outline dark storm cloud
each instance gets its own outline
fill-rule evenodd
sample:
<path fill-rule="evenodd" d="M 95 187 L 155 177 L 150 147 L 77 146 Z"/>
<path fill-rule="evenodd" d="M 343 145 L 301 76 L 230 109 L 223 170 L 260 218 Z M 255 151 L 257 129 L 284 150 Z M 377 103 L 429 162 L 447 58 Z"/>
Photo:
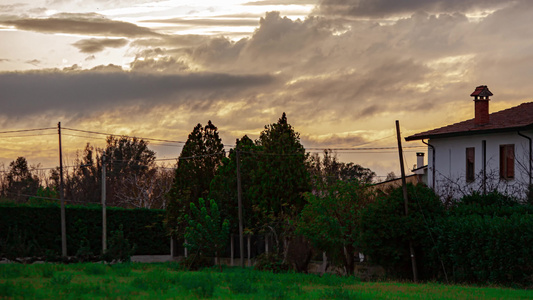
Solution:
<path fill-rule="evenodd" d="M 492 9 L 502 5 L 502 1 L 498 0 L 404 0 L 400 1 L 396 0 L 321 0 L 318 6 L 318 10 L 321 14 L 330 15 L 341 15 L 363 17 L 383 17 L 399 15 L 410 15 L 414 12 L 419 11 L 425 11 L 433 13 L 465 12 L 467 11 Z"/>
<path fill-rule="evenodd" d="M 147 28 L 138 26 L 134 24 L 120 21 L 116 21 L 108 19 L 104 16 L 94 13 L 85 14 L 65 13 L 60 13 L 47 18 L 22 18 L 6 20 L 7 19 L 0 20 L 0 24 L 9 26 L 13 26 L 20 30 L 24 30 L 45 33 L 65 33 L 93 35 L 112 36 L 138 37 L 149 36 L 163 36 Z"/>
<path fill-rule="evenodd" d="M 42 112 L 87 113 L 117 109 L 132 106 L 140 106 L 148 109 L 161 105 L 174 105 L 178 107 L 182 105 L 193 107 L 203 107 L 222 98 L 243 95 L 253 88 L 272 84 L 276 81 L 272 76 L 266 75 L 259 76 L 204 73 L 177 75 L 160 75 L 118 71 L 114 65 L 88 71 L 75 71 L 71 72 L 57 71 L 22 72 L 0 73 L 0 93 L 2 100 L 0 104 L 0 113 L 6 117 L 13 116 L 23 117 Z M 203 106 L 198 106 L 201 101 Z"/>
<path fill-rule="evenodd" d="M 86 53 L 90 54 L 100 52 L 104 50 L 108 47 L 113 48 L 119 48 L 124 46 L 128 44 L 128 39 L 98 39 L 92 38 L 90 39 L 86 39 L 80 40 L 72 44 L 74 46 L 79 49 L 81 53 Z"/>

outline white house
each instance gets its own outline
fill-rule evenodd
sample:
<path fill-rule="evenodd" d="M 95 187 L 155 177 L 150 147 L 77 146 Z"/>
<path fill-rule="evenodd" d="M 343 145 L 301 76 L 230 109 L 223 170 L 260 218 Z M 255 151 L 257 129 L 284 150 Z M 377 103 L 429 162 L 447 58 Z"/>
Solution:
<path fill-rule="evenodd" d="M 525 103 L 515 107 L 489 114 L 489 97 L 493 95 L 486 86 L 478 86 L 471 95 L 474 99 L 475 118 L 406 137 L 406 141 L 412 141 L 419 140 L 428 145 L 428 169 L 427 184 L 435 190 L 441 196 L 452 198 L 456 198 L 473 191 L 486 192 L 496 189 L 504 193 L 521 197 L 525 197 L 525 192 L 532 179 L 533 102 Z"/>

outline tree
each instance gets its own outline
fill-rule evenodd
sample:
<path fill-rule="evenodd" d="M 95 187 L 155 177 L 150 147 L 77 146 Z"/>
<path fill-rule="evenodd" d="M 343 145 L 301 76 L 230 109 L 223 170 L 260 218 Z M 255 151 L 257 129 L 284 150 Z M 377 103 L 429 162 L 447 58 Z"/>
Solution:
<path fill-rule="evenodd" d="M 257 154 L 258 164 L 254 177 L 253 192 L 254 197 L 253 202 L 254 211 L 257 215 L 258 222 L 257 227 L 281 237 L 287 242 L 294 228 L 290 220 L 294 220 L 306 204 L 303 194 L 311 190 L 310 181 L 307 165 L 307 155 L 303 146 L 300 142 L 299 135 L 288 122 L 284 112 L 278 122 L 266 126 L 255 144 L 261 147 L 262 152 Z M 280 240 L 276 239 L 276 245 Z"/>
<path fill-rule="evenodd" d="M 199 198 L 203 198 L 209 196 L 209 186 L 215 175 L 217 169 L 225 155 L 224 148 L 216 127 L 210 120 L 204 128 L 201 124 L 197 124 L 189 135 L 181 153 L 175 175 L 174 182 L 170 191 L 167 209 L 167 223 L 173 236 L 178 237 L 183 237 L 184 231 L 187 224 L 185 216 L 190 214 L 190 203 L 196 202 Z"/>
<path fill-rule="evenodd" d="M 208 207 L 202 197 L 198 201 L 199 205 L 197 206 L 191 201 L 190 206 L 191 215 L 187 216 L 188 224 L 185 231 L 186 247 L 198 255 L 219 257 L 222 251 L 227 244 L 229 236 L 229 221 L 221 218 L 216 202 L 210 198 Z"/>
<path fill-rule="evenodd" d="M 78 153 L 76 158 L 74 171 L 66 176 L 65 184 L 66 198 L 70 198 L 78 201 L 87 202 L 98 202 L 101 197 L 102 157 L 105 150 L 106 162 L 106 198 L 108 205 L 123 205 L 131 207 L 128 201 L 138 196 L 139 192 L 140 180 L 152 181 L 152 175 L 157 175 L 155 159 L 156 159 L 155 152 L 148 148 L 148 142 L 141 139 L 126 137 L 108 136 L 106 140 L 106 145 L 104 149 L 96 148 L 88 143 L 82 153 Z M 131 178 L 137 178 L 137 181 L 131 180 Z M 148 201 L 151 199 L 142 199 L 142 201 Z M 150 195 L 145 192 L 144 195 Z"/>
<path fill-rule="evenodd" d="M 11 162 L 9 166 L 9 170 L 6 177 L 7 184 L 6 185 L 6 193 L 8 198 L 14 199 L 18 201 L 26 201 L 29 197 L 36 194 L 39 187 L 39 179 L 33 175 L 28 166 L 26 158 L 22 157 L 18 157 L 16 160 Z"/>
<path fill-rule="evenodd" d="M 301 213 L 297 227 L 298 232 L 308 239 L 316 249 L 327 252 L 334 261 L 341 262 L 344 266 L 348 275 L 352 275 L 354 270 L 356 255 L 359 250 L 359 239 L 360 229 L 358 220 L 358 216 L 361 210 L 369 203 L 373 200 L 374 196 L 372 191 L 367 184 L 356 180 L 352 181 L 338 181 L 331 185 L 323 185 L 319 187 L 318 193 L 305 193 L 308 203 Z"/>
<path fill-rule="evenodd" d="M 336 184 L 337 181 L 357 181 L 361 183 L 371 184 L 376 174 L 372 171 L 357 164 L 351 163 L 338 162 L 337 155 L 333 150 L 325 149 L 322 159 L 318 153 L 309 156 L 308 163 L 313 187 L 317 188 L 320 187 L 324 190 L 324 184 L 327 187 Z"/>
<path fill-rule="evenodd" d="M 230 221 L 231 226 L 230 231 L 233 233 L 238 233 L 238 210 L 237 187 L 236 164 L 236 150 L 240 151 L 240 164 L 243 216 L 245 231 L 253 230 L 255 225 L 258 221 L 252 211 L 252 202 L 257 199 L 254 195 L 255 188 L 254 188 L 256 172 L 258 164 L 256 153 L 261 152 L 261 147 L 258 146 L 246 135 L 236 141 L 236 148 L 229 151 L 229 156 L 221 159 L 221 164 L 217 170 L 215 176 L 210 185 L 210 190 L 209 197 L 216 200 L 222 216 Z"/>

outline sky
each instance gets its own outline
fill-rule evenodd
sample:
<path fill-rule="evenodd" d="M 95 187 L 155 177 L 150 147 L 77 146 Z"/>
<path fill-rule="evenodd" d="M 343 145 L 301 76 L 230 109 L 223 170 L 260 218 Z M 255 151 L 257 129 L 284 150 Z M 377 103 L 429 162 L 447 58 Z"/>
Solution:
<path fill-rule="evenodd" d="M 255 140 L 267 124 L 276 122 L 284 111 L 307 149 L 318 152 L 323 148 L 375 148 L 396 146 L 395 120 L 399 120 L 403 137 L 434 128 L 473 118 L 474 108 L 470 93 L 479 85 L 487 85 L 494 95 L 490 103 L 490 111 L 494 112 L 530 101 L 533 90 L 533 0 L 264 0 L 253 1 L 124 0 L 0 0 L 0 131 L 57 127 L 58 121 L 66 128 L 185 142 L 194 125 L 211 120 L 218 128 L 224 144 L 231 145 L 245 134 Z M 35 132 L 0 134 L 0 161 L 7 165 L 19 156 L 25 156 L 30 164 L 51 167 L 58 165 L 58 143 L 57 128 Z M 383 176 L 392 171 L 399 173 L 398 154 L 394 149 L 339 151 L 339 159 L 360 164 Z M 65 130 L 62 139 L 67 161 L 72 162 L 78 149 L 83 149 L 85 144 L 103 145 L 105 136 Z M 178 158 L 182 144 L 152 141 L 151 146 L 160 158 Z M 406 148 L 405 158 L 408 169 L 416 162 L 415 151 L 427 152 L 425 148 Z M 425 146 L 420 142 L 404 142 L 403 146 Z"/>

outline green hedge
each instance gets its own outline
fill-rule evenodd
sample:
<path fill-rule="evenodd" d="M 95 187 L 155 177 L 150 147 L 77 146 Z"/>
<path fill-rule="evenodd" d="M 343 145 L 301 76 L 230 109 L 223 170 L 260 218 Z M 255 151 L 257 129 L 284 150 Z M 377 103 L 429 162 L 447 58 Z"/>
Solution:
<path fill-rule="evenodd" d="M 533 285 L 533 215 L 525 214 L 514 214 L 507 217 L 471 215 L 467 216 L 451 216 L 443 221 L 436 229 L 439 233 L 439 248 L 449 276 L 456 282 L 507 284 Z"/>
<path fill-rule="evenodd" d="M 54 204 L 34 206 L 0 203 L 0 255 L 5 256 L 13 252 L 20 256 L 40 256 L 54 253 L 61 254 L 61 233 L 60 206 Z M 166 233 L 163 222 L 165 210 L 107 208 L 107 221 L 108 241 L 112 232 L 118 229 L 122 224 L 124 235 L 131 243 L 136 245 L 136 255 L 161 254 L 170 254 L 170 240 Z M 68 255 L 75 255 L 80 248 L 84 245 L 84 241 L 88 241 L 91 251 L 95 254 L 100 254 L 102 245 L 102 209 L 98 206 L 66 206 L 67 244 Z"/>

